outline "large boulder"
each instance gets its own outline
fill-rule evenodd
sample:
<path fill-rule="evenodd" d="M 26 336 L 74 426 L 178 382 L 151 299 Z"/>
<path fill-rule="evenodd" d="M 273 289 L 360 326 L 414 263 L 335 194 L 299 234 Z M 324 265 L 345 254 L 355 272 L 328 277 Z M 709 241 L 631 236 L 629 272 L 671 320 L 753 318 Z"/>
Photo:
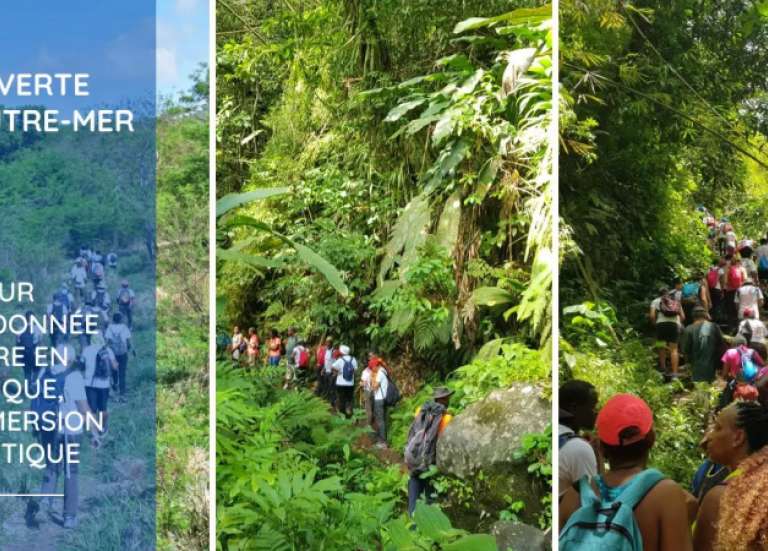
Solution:
<path fill-rule="evenodd" d="M 496 542 L 498 551 L 549 551 L 551 548 L 551 535 L 542 531 L 535 527 L 520 522 L 500 521 L 493 525 L 491 532 L 496 538 Z"/>
<path fill-rule="evenodd" d="M 494 514 L 508 506 L 509 499 L 523 502 L 525 506 L 521 518 L 532 523 L 541 511 L 541 498 L 552 490 L 527 472 L 527 463 L 514 460 L 514 453 L 520 446 L 523 434 L 543 432 L 551 421 L 551 404 L 541 396 L 541 388 L 531 383 L 514 383 L 509 389 L 494 391 L 484 399 L 472 405 L 455 417 L 438 440 L 437 453 L 437 467 L 442 472 L 473 483 L 476 500 L 475 511 L 483 517 Z"/>

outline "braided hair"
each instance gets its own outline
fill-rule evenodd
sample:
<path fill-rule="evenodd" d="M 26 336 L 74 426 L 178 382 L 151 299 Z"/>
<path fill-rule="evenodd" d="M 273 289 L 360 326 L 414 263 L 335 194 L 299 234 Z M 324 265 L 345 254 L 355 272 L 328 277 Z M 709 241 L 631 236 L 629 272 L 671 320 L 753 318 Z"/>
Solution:
<path fill-rule="evenodd" d="M 768 412 L 758 401 L 739 401 L 736 403 L 737 413 L 736 424 L 739 428 L 744 429 L 746 434 L 750 453 L 753 453 L 761 449 L 768 444 Z"/>

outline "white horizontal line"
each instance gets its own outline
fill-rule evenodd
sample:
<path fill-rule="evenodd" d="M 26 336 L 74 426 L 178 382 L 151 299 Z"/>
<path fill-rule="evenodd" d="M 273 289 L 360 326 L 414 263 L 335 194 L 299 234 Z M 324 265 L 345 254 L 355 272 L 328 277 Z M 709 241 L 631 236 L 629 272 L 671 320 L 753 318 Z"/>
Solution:
<path fill-rule="evenodd" d="M 64 497 L 64 494 L 14 494 L 0 493 L 0 497 Z"/>

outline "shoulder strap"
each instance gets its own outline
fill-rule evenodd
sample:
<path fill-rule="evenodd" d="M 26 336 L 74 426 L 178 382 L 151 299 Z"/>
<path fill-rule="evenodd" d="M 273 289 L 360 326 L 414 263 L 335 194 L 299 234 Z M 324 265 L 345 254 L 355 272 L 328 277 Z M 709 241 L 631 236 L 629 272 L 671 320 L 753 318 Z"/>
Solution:
<path fill-rule="evenodd" d="M 646 469 L 634 477 L 620 495 L 620 501 L 624 504 L 634 509 L 659 482 L 665 479 L 664 475 L 656 469 Z"/>
<path fill-rule="evenodd" d="M 580 498 L 580 507 L 584 507 L 591 506 L 599 501 L 592 485 L 592 478 L 585 474 L 577 483 L 578 485 L 578 491 Z"/>

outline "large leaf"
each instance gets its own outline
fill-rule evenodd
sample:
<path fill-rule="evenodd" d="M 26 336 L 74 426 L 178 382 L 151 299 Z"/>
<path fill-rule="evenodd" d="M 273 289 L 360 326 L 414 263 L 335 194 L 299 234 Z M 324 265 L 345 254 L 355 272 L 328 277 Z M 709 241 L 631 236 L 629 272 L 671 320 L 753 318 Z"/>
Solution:
<path fill-rule="evenodd" d="M 298 243 L 291 242 L 299 257 L 307 264 L 321 273 L 332 287 L 343 296 L 348 296 L 349 292 L 348 288 L 344 282 L 339 272 L 333 265 L 320 255 L 309 248 Z"/>
<path fill-rule="evenodd" d="M 469 30 L 473 30 L 494 25 L 498 23 L 503 23 L 507 25 L 524 25 L 529 26 L 536 25 L 552 18 L 552 8 L 550 4 L 535 8 L 522 8 L 494 17 L 487 18 L 473 17 L 458 23 L 453 30 L 454 34 L 458 34 Z"/>
<path fill-rule="evenodd" d="M 496 537 L 486 534 L 472 534 L 470 535 L 466 535 L 455 541 L 442 546 L 443 551 L 497 551 Z"/>
<path fill-rule="evenodd" d="M 226 195 L 217 201 L 216 210 L 216 217 L 222 216 L 231 210 L 244 204 L 257 200 L 262 200 L 271 197 L 284 194 L 289 192 L 291 188 L 285 187 L 278 188 L 261 188 L 253 191 Z"/>
<path fill-rule="evenodd" d="M 431 169 L 431 176 L 427 183 L 427 189 L 431 191 L 437 187 L 465 158 L 470 149 L 471 144 L 465 140 L 461 139 L 450 143 L 441 153 Z"/>
<path fill-rule="evenodd" d="M 475 304 L 486 306 L 495 306 L 508 304 L 513 301 L 513 295 L 508 291 L 499 287 L 479 287 L 473 291 L 472 298 Z"/>
<path fill-rule="evenodd" d="M 435 234 L 436 240 L 438 244 L 445 248 L 448 254 L 452 254 L 455 247 L 458 236 L 461 218 L 462 194 L 458 189 L 448 197 L 442 211 Z"/>
<path fill-rule="evenodd" d="M 229 249 L 223 249 L 219 248 L 217 251 L 217 259 L 228 261 L 239 262 L 247 264 L 257 268 L 279 268 L 283 267 L 283 263 L 275 260 L 256 255 L 247 254 L 240 251 Z"/>
<path fill-rule="evenodd" d="M 389 241 L 385 247 L 384 255 L 380 267 L 378 279 L 380 285 L 384 282 L 388 273 L 394 266 L 401 252 L 400 263 L 401 267 L 407 267 L 417 256 L 417 250 L 426 240 L 431 219 L 431 211 L 428 199 L 428 193 L 423 192 L 408 203 L 395 224 Z"/>
<path fill-rule="evenodd" d="M 432 505 L 428 505 L 423 502 L 419 501 L 414 512 L 413 519 L 418 527 L 419 531 L 433 540 L 441 541 L 445 535 L 453 530 L 449 518 L 442 512 L 438 506 Z"/>
<path fill-rule="evenodd" d="M 422 98 L 420 99 L 414 100 L 406 102 L 400 104 L 395 107 L 389 112 L 384 120 L 386 122 L 394 122 L 398 120 L 407 113 L 425 102 L 427 98 Z"/>

